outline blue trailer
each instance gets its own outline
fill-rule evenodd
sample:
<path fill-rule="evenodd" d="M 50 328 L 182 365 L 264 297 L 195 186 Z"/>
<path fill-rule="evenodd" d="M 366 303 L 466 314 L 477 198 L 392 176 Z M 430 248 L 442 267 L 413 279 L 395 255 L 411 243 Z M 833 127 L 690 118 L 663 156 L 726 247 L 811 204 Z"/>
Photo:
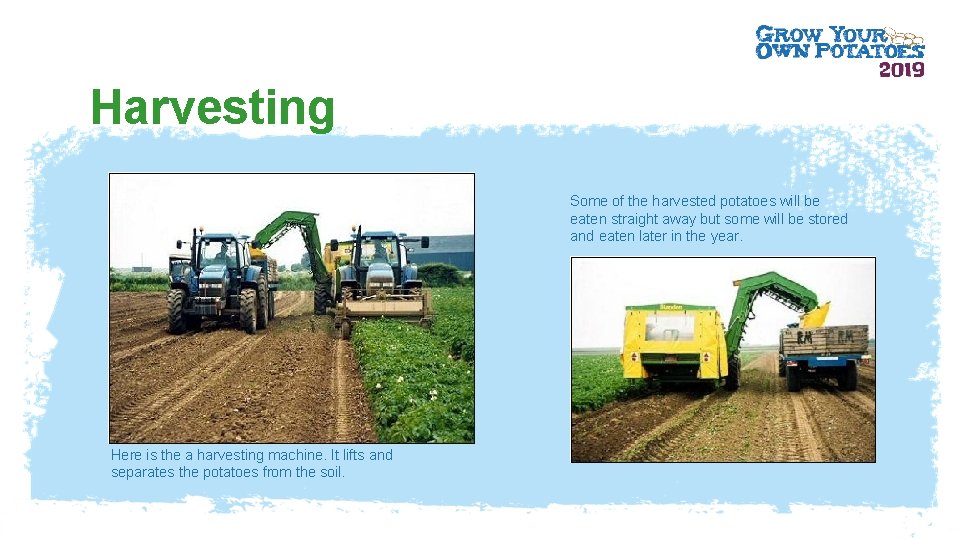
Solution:
<path fill-rule="evenodd" d="M 780 340 L 779 374 L 786 378 L 788 391 L 799 391 L 804 381 L 830 379 L 835 380 L 840 390 L 853 391 L 857 389 L 858 371 L 861 361 L 869 359 L 868 348 L 868 328 L 865 324 L 815 328 L 786 328 L 781 331 Z"/>

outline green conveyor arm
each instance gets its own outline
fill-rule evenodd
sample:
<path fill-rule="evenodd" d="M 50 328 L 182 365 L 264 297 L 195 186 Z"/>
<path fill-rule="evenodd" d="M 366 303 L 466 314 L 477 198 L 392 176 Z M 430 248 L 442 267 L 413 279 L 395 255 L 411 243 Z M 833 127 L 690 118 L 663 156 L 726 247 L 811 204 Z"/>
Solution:
<path fill-rule="evenodd" d="M 329 285 L 330 277 L 322 260 L 322 246 L 314 213 L 297 211 L 285 211 L 255 235 L 254 241 L 262 248 L 267 248 L 282 237 L 292 229 L 296 228 L 300 230 L 309 256 L 311 269 L 315 282 L 319 284 Z"/>
<path fill-rule="evenodd" d="M 727 353 L 729 357 L 739 356 L 741 342 L 744 335 L 747 322 L 751 315 L 753 303 L 758 296 L 763 295 L 771 297 L 790 308 L 805 314 L 818 306 L 817 296 L 814 292 L 799 284 L 775 272 L 769 272 L 764 274 L 735 281 L 734 285 L 739 287 L 726 334 Z"/>

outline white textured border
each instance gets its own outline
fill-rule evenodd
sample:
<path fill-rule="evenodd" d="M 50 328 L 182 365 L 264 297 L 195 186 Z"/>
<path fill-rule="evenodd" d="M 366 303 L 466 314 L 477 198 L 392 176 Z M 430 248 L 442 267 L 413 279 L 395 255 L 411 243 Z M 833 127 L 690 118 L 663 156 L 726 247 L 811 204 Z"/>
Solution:
<path fill-rule="evenodd" d="M 939 365 L 936 453 L 940 481 L 933 509 L 792 507 L 790 513 L 774 513 L 768 506 L 551 507 L 540 509 L 426 507 L 369 503 L 258 502 L 227 514 L 211 514 L 209 501 L 195 499 L 168 504 L 34 502 L 30 500 L 26 458 L 31 426 L 23 419 L 43 405 L 30 395 L 44 395 L 41 362 L 53 339 L 43 332 L 61 275 L 26 243 L 32 217 L 31 148 L 34 142 L 58 138 L 71 126 L 87 126 L 90 87 L 117 85 L 132 93 L 228 95 L 236 89 L 276 82 L 295 95 L 320 90 L 337 97 L 337 123 L 345 134 L 416 134 L 428 126 L 575 125 L 861 125 L 922 126 L 937 138 L 943 187 L 959 177 L 957 129 L 946 113 L 957 87 L 949 44 L 954 32 L 946 6 L 919 9 L 896 2 L 837 2 L 814 0 L 801 6 L 758 4 L 738 9 L 708 1 L 699 6 L 658 4 L 627 9 L 613 3 L 579 4 L 489 2 L 456 10 L 439 1 L 416 6 L 371 2 L 356 7 L 291 5 L 264 13 L 262 4 L 239 2 L 209 7 L 204 14 L 120 3 L 26 4 L 3 8 L 9 30 L 0 35 L 6 84 L 0 90 L 6 121 L 2 136 L 0 219 L 9 235 L 8 251 L 24 257 L 12 266 L 13 282 L 31 288 L 30 303 L 17 302 L 3 313 L 6 357 L 14 367 L 0 382 L 3 400 L 0 493 L 5 531 L 33 531 L 40 537 L 76 532 L 79 525 L 99 536 L 169 537 L 170 529 L 259 537 L 285 532 L 335 535 L 409 537 L 443 533 L 454 523 L 459 531 L 516 534 L 517 530 L 559 533 L 588 530 L 593 534 L 618 534 L 638 528 L 744 537 L 837 537 L 842 531 L 887 538 L 945 536 L 955 523 L 956 493 L 956 361 Z M 862 21 L 870 25 L 912 29 L 927 39 L 931 77 L 913 81 L 880 81 L 869 64 L 831 63 L 797 66 L 762 64 L 749 57 L 751 27 L 763 22 L 792 23 L 815 26 Z M 934 323 L 946 328 L 955 319 L 956 279 L 955 248 L 941 252 L 942 310 Z M 956 231 L 954 214 L 945 203 L 933 219 L 946 231 Z M 244 61 L 239 69 L 230 56 L 216 57 L 225 65 L 212 68 L 207 53 L 243 51 Z M 941 358 L 956 358 L 957 340 L 944 331 Z M 173 39 L 188 30 L 196 39 Z"/>

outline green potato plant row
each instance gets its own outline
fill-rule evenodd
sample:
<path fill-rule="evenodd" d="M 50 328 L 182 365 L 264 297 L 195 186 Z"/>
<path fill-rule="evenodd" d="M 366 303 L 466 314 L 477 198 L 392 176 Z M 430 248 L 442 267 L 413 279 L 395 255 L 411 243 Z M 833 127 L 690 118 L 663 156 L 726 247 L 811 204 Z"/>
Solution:
<path fill-rule="evenodd" d="M 361 321 L 352 337 L 357 358 L 363 373 L 364 386 L 369 398 L 380 442 L 402 442 L 469 443 L 474 441 L 475 423 L 474 407 L 473 324 L 473 289 L 434 289 L 435 324 L 432 331 L 407 323 L 388 319 Z M 452 349 L 455 343 L 460 350 L 457 356 Z M 469 339 L 464 335 L 468 330 Z"/>
<path fill-rule="evenodd" d="M 432 290 L 434 308 L 438 314 L 433 326 L 433 334 L 439 337 L 446 345 L 453 356 L 473 364 L 475 347 L 474 308 L 474 288 L 458 288 L 436 288 Z"/>
<path fill-rule="evenodd" d="M 572 362 L 572 373 L 571 404 L 573 412 L 582 412 L 597 409 L 610 402 L 628 397 L 644 389 L 643 380 L 632 381 L 623 377 L 623 371 L 617 355 L 574 355 Z"/>

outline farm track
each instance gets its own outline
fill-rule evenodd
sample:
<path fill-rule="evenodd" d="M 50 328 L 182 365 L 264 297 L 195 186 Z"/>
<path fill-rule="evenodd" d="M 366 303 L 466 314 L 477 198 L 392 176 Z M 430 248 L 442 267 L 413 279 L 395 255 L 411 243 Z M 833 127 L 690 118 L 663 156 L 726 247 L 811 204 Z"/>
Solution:
<path fill-rule="evenodd" d="M 109 442 L 274 442 L 297 443 L 339 442 L 373 442 L 376 437 L 360 374 L 349 345 L 333 338 L 329 318 L 312 316 L 312 295 L 304 292 L 279 292 L 276 303 L 277 317 L 255 335 L 248 335 L 234 325 L 206 322 L 200 330 L 173 337 L 166 332 L 166 293 L 112 293 L 110 297 Z"/>
<path fill-rule="evenodd" d="M 628 401 L 611 403 L 600 410 L 573 416 L 572 424 L 572 461 L 578 462 L 623 461 L 656 462 L 874 462 L 876 454 L 875 369 L 868 366 L 861 371 L 858 392 L 842 392 L 832 383 L 810 383 L 794 394 L 786 390 L 784 379 L 777 376 L 776 353 L 765 353 L 743 369 L 741 388 L 734 393 L 719 389 L 709 394 L 662 391 Z"/>

